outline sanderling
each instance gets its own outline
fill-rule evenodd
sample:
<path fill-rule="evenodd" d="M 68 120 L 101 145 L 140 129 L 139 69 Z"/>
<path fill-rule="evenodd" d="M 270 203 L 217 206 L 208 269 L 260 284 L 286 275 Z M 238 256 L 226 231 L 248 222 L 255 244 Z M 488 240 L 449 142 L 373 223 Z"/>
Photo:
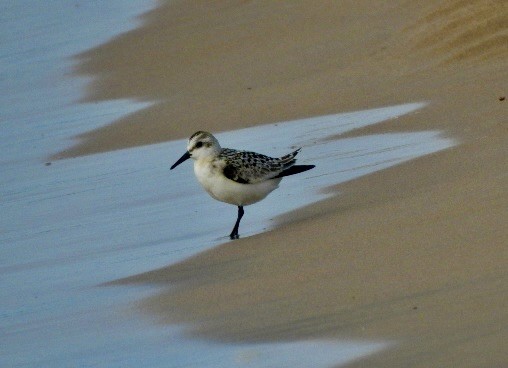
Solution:
<path fill-rule="evenodd" d="M 283 177 L 303 172 L 312 169 L 316 165 L 295 165 L 295 157 L 300 149 L 279 158 L 273 158 L 254 152 L 242 151 L 221 147 L 218 141 L 212 134 L 202 131 L 198 131 L 189 138 L 187 146 L 187 152 L 171 166 L 171 170 L 189 158 L 194 159 L 194 171 L 197 179 L 210 196 L 217 200 L 238 206 L 237 220 L 230 235 L 231 240 L 239 237 L 238 230 L 241 219 L 244 213 L 243 207 L 257 202 L 263 199 L 270 193 L 277 188 Z"/>

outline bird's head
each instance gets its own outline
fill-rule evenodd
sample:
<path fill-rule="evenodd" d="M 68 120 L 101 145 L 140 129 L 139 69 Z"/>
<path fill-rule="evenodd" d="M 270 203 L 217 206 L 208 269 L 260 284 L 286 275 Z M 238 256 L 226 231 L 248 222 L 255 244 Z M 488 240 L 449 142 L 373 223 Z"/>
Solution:
<path fill-rule="evenodd" d="M 190 136 L 187 146 L 187 152 L 170 168 L 172 169 L 180 164 L 190 158 L 197 160 L 208 157 L 215 157 L 220 153 L 221 149 L 220 145 L 216 138 L 211 134 L 207 132 L 203 131 L 199 131 Z"/>

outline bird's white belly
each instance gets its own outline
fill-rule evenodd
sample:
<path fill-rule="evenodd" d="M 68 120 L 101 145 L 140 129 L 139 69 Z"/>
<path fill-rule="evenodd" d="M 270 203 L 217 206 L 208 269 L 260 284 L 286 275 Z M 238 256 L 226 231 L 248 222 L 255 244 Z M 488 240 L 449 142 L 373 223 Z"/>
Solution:
<path fill-rule="evenodd" d="M 214 168 L 208 161 L 204 163 L 197 161 L 194 164 L 194 171 L 197 178 L 202 186 L 214 199 L 231 204 L 239 206 L 246 206 L 257 202 L 263 199 L 270 193 L 277 188 L 282 178 L 266 180 L 262 182 L 251 184 L 243 184 L 235 182 L 227 178 L 222 174 L 222 170 L 218 168 Z"/>

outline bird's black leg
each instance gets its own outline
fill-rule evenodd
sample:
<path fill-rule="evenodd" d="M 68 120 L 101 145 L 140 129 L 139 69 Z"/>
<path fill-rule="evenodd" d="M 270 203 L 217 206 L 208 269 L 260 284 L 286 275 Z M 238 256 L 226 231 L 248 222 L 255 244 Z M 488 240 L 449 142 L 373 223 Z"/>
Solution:
<path fill-rule="evenodd" d="M 243 206 L 238 206 L 238 216 L 234 227 L 230 235 L 230 239 L 238 239 L 239 237 L 238 231 L 240 222 L 244 214 Z"/>

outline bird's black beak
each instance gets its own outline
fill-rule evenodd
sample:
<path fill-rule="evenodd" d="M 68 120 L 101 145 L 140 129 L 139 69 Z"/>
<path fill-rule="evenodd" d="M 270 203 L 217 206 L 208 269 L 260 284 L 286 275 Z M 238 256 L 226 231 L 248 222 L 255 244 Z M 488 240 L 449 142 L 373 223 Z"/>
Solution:
<path fill-rule="evenodd" d="M 188 151 L 180 157 L 180 159 L 171 166 L 170 170 L 174 169 L 177 166 L 191 157 L 190 153 Z"/>
<path fill-rule="evenodd" d="M 186 160 L 188 160 L 190 158 L 190 154 L 189 151 L 185 152 L 173 165 L 174 166 L 171 166 L 170 170 L 172 170 Z"/>

